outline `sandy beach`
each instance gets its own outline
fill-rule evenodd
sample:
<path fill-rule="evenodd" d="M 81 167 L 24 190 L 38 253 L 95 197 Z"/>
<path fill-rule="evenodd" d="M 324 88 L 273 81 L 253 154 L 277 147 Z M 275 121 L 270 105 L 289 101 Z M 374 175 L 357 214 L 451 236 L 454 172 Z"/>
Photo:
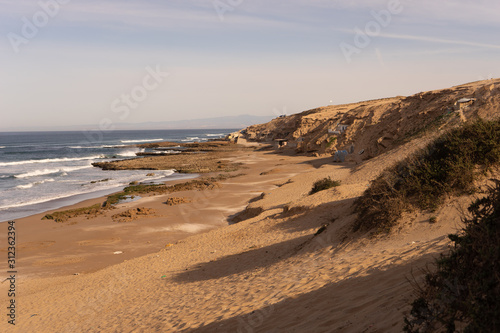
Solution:
<path fill-rule="evenodd" d="M 425 147 L 437 135 L 460 125 L 461 120 L 446 108 L 451 98 L 438 91 L 427 93 L 426 98 L 436 101 L 436 96 L 444 97 L 441 108 L 449 117 L 421 135 L 408 140 L 391 140 L 391 144 L 369 149 L 370 158 L 350 158 L 342 163 L 334 162 L 335 156 L 319 149 L 329 147 L 317 140 L 317 131 L 310 126 L 321 122 L 300 121 L 309 129 L 297 128 L 310 143 L 319 142 L 310 153 L 297 153 L 298 147 L 277 149 L 265 144 L 250 143 L 240 138 L 241 149 L 227 151 L 213 159 L 201 157 L 211 166 L 223 165 L 229 170 L 204 174 L 207 186 L 191 190 L 158 194 L 150 193 L 135 201 L 118 204 L 115 209 L 105 210 L 96 215 L 83 215 L 60 222 L 41 220 L 45 213 L 17 220 L 16 326 L 8 325 L 5 320 L 0 323 L 0 331 L 33 332 L 400 332 L 415 295 L 415 285 L 422 282 L 426 267 L 431 267 L 434 259 L 447 250 L 450 242 L 447 236 L 461 228 L 463 214 L 475 196 L 450 196 L 434 211 L 406 211 L 391 233 L 370 234 L 363 231 L 353 232 L 352 226 L 357 217 L 354 202 L 383 170 Z M 498 113 L 498 93 L 495 85 L 472 84 L 450 90 L 452 95 L 465 89 L 482 93 L 481 109 L 471 107 L 461 114 L 472 119 L 480 113 L 492 118 Z M 367 102 L 378 123 L 340 137 L 346 145 L 352 133 L 361 138 L 377 136 L 384 123 L 393 121 L 385 113 L 392 114 L 393 99 Z M 337 181 L 339 186 L 311 194 L 314 182 L 328 177 Z M 413 123 L 425 108 L 408 109 L 401 116 L 400 126 Z M 8 280 L 0 284 L 0 301 L 6 305 L 9 286 Z M 105 198 L 97 198 L 65 209 L 84 207 L 103 202 Z M 169 157 L 159 157 L 153 161 L 160 167 Z M 114 167 L 137 162 L 124 161 L 109 166 Z M 249 136 L 264 132 L 248 128 Z M 272 121 L 266 127 L 280 133 Z M 198 162 L 197 168 L 206 169 L 205 162 Z M 0 269 L 7 271 L 6 261 L 2 261 Z M 477 185 L 483 187 L 489 183 L 485 180 Z M 6 241 L 6 230 L 0 239 Z M 420 97 L 409 97 L 410 102 Z"/>
<path fill-rule="evenodd" d="M 174 196 L 190 198 L 191 202 L 173 206 L 163 204 L 169 195 L 146 197 L 130 203 L 120 204 L 116 209 L 95 218 L 78 217 L 62 223 L 41 219 L 42 214 L 16 221 L 18 240 L 18 323 L 15 330 L 44 332 L 151 331 L 262 332 L 401 331 L 401 311 L 405 309 L 412 289 L 406 278 L 414 274 L 418 278 L 418 270 L 447 246 L 446 235 L 457 227 L 459 222 L 429 228 L 424 216 L 411 217 L 412 222 L 393 236 L 376 239 L 350 238 L 345 227 L 354 216 L 349 204 L 388 161 L 376 158 L 361 166 L 332 164 L 331 157 L 288 156 L 270 151 L 255 151 L 232 157 L 243 166 L 236 172 L 245 174 L 221 182 L 221 187 L 214 190 L 179 192 Z M 128 222 L 114 222 L 110 215 L 138 207 L 153 208 L 157 214 Z M 343 183 L 340 188 L 307 195 L 313 182 L 330 174 Z M 395 159 L 419 147 L 413 143 L 385 157 Z M 228 226 L 228 221 L 238 212 L 242 222 Z M 104 200 L 100 198 L 81 203 L 74 207 L 82 207 Z M 331 225 L 325 233 L 314 236 L 318 229 L 325 224 Z M 1 295 L 5 297 L 8 284 L 2 283 Z"/>
<path fill-rule="evenodd" d="M 230 157 L 236 162 L 245 164 L 244 168 L 238 171 L 223 173 L 227 176 L 238 176 L 227 181 L 220 187 L 211 190 L 199 191 L 183 191 L 172 194 L 150 196 L 146 195 L 135 201 L 116 205 L 114 209 L 95 216 L 81 216 L 72 218 L 62 223 L 57 223 L 51 220 L 41 220 L 44 216 L 55 211 L 71 210 L 103 203 L 107 197 L 86 200 L 77 204 L 16 220 L 16 228 L 19 241 L 17 248 L 19 253 L 18 262 L 23 268 L 23 274 L 25 278 L 53 276 L 80 273 L 86 273 L 142 255 L 158 251 L 166 246 L 192 234 L 226 225 L 229 217 L 245 208 L 249 200 L 267 190 L 274 188 L 277 181 L 283 177 L 291 176 L 297 172 L 285 167 L 283 171 L 273 176 L 259 176 L 260 170 L 254 166 L 258 164 L 265 168 L 275 162 L 264 154 L 253 153 Z M 153 209 L 154 213 L 138 220 L 128 220 L 124 222 L 112 217 L 124 212 L 141 207 Z M 183 198 L 190 202 L 170 206 L 165 203 L 169 197 L 176 198 Z M 168 185 L 184 183 L 189 180 L 168 181 Z M 193 174 L 192 177 L 208 177 L 213 174 Z M 1 240 L 6 241 L 6 232 Z M 118 255 L 112 254 L 118 251 L 123 252 Z"/>

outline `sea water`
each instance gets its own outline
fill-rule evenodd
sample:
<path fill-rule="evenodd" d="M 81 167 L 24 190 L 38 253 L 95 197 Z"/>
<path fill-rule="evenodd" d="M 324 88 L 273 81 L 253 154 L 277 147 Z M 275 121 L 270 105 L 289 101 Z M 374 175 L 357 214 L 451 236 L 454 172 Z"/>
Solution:
<path fill-rule="evenodd" d="M 150 171 L 142 170 L 104 171 L 97 167 L 93 167 L 91 163 L 136 158 L 136 153 L 150 151 L 144 148 L 130 147 L 135 144 L 165 141 L 177 142 L 181 147 L 183 143 L 198 141 L 202 142 L 223 137 L 236 129 L 224 129 L 220 130 L 174 130 L 108 131 L 91 136 L 84 132 L 8 132 L 0 133 L 0 222 L 23 217 L 112 193 L 120 190 L 133 181 L 146 182 L 157 181 L 166 181 L 184 178 L 192 178 L 193 175 L 178 174 L 173 170 Z M 155 176 L 146 176 L 153 171 Z"/>

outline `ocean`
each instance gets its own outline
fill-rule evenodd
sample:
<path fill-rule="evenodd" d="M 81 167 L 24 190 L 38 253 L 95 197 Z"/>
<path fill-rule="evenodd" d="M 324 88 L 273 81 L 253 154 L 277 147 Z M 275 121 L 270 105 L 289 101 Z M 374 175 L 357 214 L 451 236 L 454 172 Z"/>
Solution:
<path fill-rule="evenodd" d="M 192 178 L 197 175 L 179 174 L 172 170 L 153 171 L 156 176 L 145 176 L 152 171 L 145 170 L 123 171 L 104 171 L 91 165 L 92 162 L 117 160 L 137 157 L 135 153 L 149 150 L 126 146 L 142 143 L 172 141 L 181 145 L 186 142 L 203 141 L 221 138 L 237 129 L 201 130 L 152 130 L 130 131 L 105 131 L 91 134 L 79 131 L 71 132 L 10 132 L 0 133 L 0 222 L 11 220 L 39 213 L 116 192 L 133 181 L 146 182 L 157 182 L 188 178 Z"/>

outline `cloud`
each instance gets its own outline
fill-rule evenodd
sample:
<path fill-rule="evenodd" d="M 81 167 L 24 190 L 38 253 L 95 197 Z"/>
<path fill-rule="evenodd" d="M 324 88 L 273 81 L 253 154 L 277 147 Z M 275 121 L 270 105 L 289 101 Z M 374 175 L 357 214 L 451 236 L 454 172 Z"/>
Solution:
<path fill-rule="evenodd" d="M 194 29 L 211 27 L 217 29 L 228 29 L 229 26 L 250 27 L 293 28 L 295 24 L 280 17 L 268 17 L 264 14 L 269 5 L 263 5 L 260 10 L 253 13 L 244 9 L 242 5 L 238 5 L 227 11 L 224 15 L 231 20 L 221 22 L 220 17 L 212 1 L 189 0 L 185 1 L 156 1 L 152 0 L 146 1 L 133 0 L 125 1 L 100 1 L 90 0 L 83 2 L 72 1 L 62 6 L 59 13 L 53 20 L 56 25 L 66 25 L 108 29 L 145 28 Z M 8 9 L 0 13 L 0 18 L 9 16 L 13 24 L 21 26 L 21 19 L 24 15 L 28 18 L 41 9 L 36 3 L 28 3 L 9 0 L 0 0 L 0 5 Z"/>
<path fill-rule="evenodd" d="M 393 39 L 397 39 L 413 41 L 418 41 L 435 43 L 446 44 L 450 44 L 476 47 L 492 49 L 500 49 L 500 45 L 496 44 L 482 43 L 469 41 L 459 40 L 453 40 L 433 37 L 425 36 L 411 35 L 395 34 L 385 33 L 381 33 L 377 36 L 379 37 Z"/>

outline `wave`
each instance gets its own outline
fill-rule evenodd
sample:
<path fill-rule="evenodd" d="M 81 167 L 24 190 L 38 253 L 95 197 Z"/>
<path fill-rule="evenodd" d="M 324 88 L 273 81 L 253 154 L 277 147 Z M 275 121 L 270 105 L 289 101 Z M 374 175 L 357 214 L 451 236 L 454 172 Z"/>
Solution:
<path fill-rule="evenodd" d="M 33 205 L 46 203 L 51 201 L 69 198 L 80 195 L 87 195 L 93 193 L 99 193 L 95 197 L 103 196 L 102 191 L 109 191 L 111 193 L 116 190 L 118 191 L 129 183 L 131 179 L 120 181 L 118 184 L 114 182 L 110 183 L 106 182 L 98 184 L 103 186 L 95 186 L 85 189 L 81 187 L 76 190 L 71 190 L 65 193 L 60 193 L 56 195 L 47 196 L 42 198 L 33 198 L 25 200 L 16 200 L 15 202 L 7 203 L 0 206 L 0 211 L 14 208 L 25 207 Z M 148 177 L 144 175 L 142 181 L 152 181 L 171 176 L 176 173 L 174 170 L 163 170 L 152 177 Z M 182 175 L 181 178 L 192 178 L 192 176 Z M 50 209 L 54 209 L 63 206 L 56 206 Z M 41 209 L 40 212 L 47 210 L 48 209 Z"/>
<path fill-rule="evenodd" d="M 30 183 L 25 185 L 20 185 L 16 186 L 16 188 L 21 189 L 27 189 L 33 187 L 34 183 Z"/>
<path fill-rule="evenodd" d="M 203 140 L 198 137 L 185 137 L 187 138 L 180 141 L 185 142 L 187 142 L 197 140 Z"/>
<path fill-rule="evenodd" d="M 138 156 L 136 154 L 140 152 L 144 152 L 146 150 L 144 149 L 141 149 L 137 150 L 130 150 L 122 152 L 121 152 L 117 154 L 116 155 L 124 157 L 134 157 Z"/>
<path fill-rule="evenodd" d="M 34 182 L 28 184 L 22 185 L 15 186 L 17 187 L 15 188 L 22 189 L 27 189 L 32 187 L 36 185 L 40 185 L 49 182 L 54 182 L 55 180 L 51 178 L 50 179 L 46 179 L 42 181 Z"/>
<path fill-rule="evenodd" d="M 0 163 L 0 166 L 7 166 L 22 165 L 26 164 L 43 163 L 49 163 L 64 162 L 73 161 L 90 160 L 102 158 L 102 156 L 98 155 L 94 156 L 91 156 L 75 158 L 59 158 L 49 159 L 31 160 L 27 160 L 11 162 L 4 162 Z"/>
<path fill-rule="evenodd" d="M 221 133 L 219 134 L 205 134 L 205 136 L 210 137 L 217 137 L 224 136 L 227 134 Z"/>
<path fill-rule="evenodd" d="M 72 167 L 53 169 L 49 169 L 37 170 L 21 174 L 16 175 L 13 177 L 18 178 L 25 178 L 39 176 L 52 174 L 59 173 L 65 173 L 84 169 L 88 168 L 92 168 L 92 165 L 87 165 L 89 166 Z"/>
<path fill-rule="evenodd" d="M 64 194 L 66 195 L 62 195 L 50 197 L 24 202 L 14 204 L 10 204 L 5 206 L 0 206 L 0 210 L 5 210 L 10 208 L 14 208 L 32 205 L 39 204 L 47 202 L 54 200 L 66 198 L 76 194 Z"/>
<path fill-rule="evenodd" d="M 149 139 L 133 140 L 121 140 L 122 143 L 133 143 L 146 142 L 150 142 L 161 141 L 165 140 L 161 138 L 159 139 Z"/>
<path fill-rule="evenodd" d="M 4 210 L 12 208 L 16 208 L 21 207 L 44 203 L 55 200 L 68 198 L 76 195 L 80 195 L 89 194 L 94 192 L 98 193 L 99 191 L 117 188 L 117 192 L 120 187 L 126 186 L 129 182 L 129 181 L 118 184 L 110 184 L 106 186 L 102 187 L 97 190 L 94 188 L 85 191 L 85 190 L 80 189 L 77 191 L 68 192 L 60 195 L 46 197 L 44 198 L 39 198 L 31 201 L 23 202 L 18 202 L 14 204 L 9 204 L 4 206 L 0 206 L 0 210 Z M 159 179 L 173 175 L 176 172 L 173 170 L 163 170 L 161 173 L 154 177 L 145 177 L 143 181 L 150 180 L 154 180 Z"/>
<path fill-rule="evenodd" d="M 171 170 L 164 170 L 162 176 L 163 177 L 167 177 L 172 175 L 176 173 L 177 172 L 173 169 Z"/>
<path fill-rule="evenodd" d="M 0 149 L 7 148 L 4 146 L 0 146 Z"/>
<path fill-rule="evenodd" d="M 100 146 L 70 146 L 67 148 L 76 149 L 94 149 L 102 147 Z"/>
<path fill-rule="evenodd" d="M 67 148 L 76 149 L 93 149 L 110 148 L 115 148 L 126 147 L 123 145 L 100 145 L 98 146 L 70 146 Z"/>

